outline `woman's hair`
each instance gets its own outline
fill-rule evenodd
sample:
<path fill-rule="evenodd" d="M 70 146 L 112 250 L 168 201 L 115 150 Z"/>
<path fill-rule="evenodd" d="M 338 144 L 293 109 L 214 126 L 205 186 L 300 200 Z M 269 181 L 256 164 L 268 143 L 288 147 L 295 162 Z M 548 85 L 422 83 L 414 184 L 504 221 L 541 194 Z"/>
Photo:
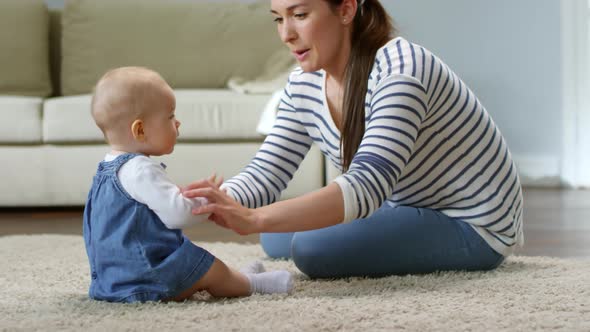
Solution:
<path fill-rule="evenodd" d="M 357 151 L 365 131 L 365 98 L 367 91 L 367 83 L 378 49 L 385 45 L 396 33 L 392 20 L 378 0 L 357 0 L 358 6 L 357 12 L 354 18 L 351 39 L 351 52 L 346 69 L 342 110 L 343 114 L 343 119 L 340 144 L 341 148 L 342 166 L 344 171 L 348 170 L 354 156 Z M 341 5 L 344 0 L 326 0 L 334 7 Z"/>

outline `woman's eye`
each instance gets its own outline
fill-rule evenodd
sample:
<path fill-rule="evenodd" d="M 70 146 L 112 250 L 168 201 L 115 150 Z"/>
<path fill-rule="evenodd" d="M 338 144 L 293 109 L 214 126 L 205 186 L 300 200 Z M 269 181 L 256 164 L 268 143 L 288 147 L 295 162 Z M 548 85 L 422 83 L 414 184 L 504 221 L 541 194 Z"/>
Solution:
<path fill-rule="evenodd" d="M 294 17 L 298 19 L 304 19 L 307 15 L 307 13 L 296 13 L 298 14 L 294 14 Z"/>
<path fill-rule="evenodd" d="M 272 20 L 276 23 L 282 23 L 283 19 L 279 17 L 276 17 Z"/>

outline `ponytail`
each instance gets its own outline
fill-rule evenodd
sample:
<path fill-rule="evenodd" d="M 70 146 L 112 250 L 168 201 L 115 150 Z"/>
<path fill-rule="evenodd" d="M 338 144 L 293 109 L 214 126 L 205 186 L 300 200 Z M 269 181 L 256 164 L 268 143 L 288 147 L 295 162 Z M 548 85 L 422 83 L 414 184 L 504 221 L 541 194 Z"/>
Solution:
<path fill-rule="evenodd" d="M 344 75 L 344 89 L 342 111 L 343 119 L 340 144 L 343 171 L 347 171 L 359 146 L 365 131 L 365 98 L 367 91 L 367 84 L 377 51 L 395 36 L 395 30 L 392 20 L 378 0 L 357 0 L 358 6 L 353 22 L 351 38 L 351 51 Z M 343 0 L 328 0 L 333 5 L 340 5 Z"/>

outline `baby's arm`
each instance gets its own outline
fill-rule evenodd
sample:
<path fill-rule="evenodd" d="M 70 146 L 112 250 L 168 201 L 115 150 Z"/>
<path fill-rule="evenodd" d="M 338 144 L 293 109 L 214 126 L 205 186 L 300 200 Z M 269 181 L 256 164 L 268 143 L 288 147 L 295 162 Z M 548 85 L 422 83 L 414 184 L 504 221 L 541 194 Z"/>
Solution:
<path fill-rule="evenodd" d="M 157 162 L 145 156 L 138 156 L 128 161 L 119 171 L 118 177 L 123 187 L 131 197 L 141 203 L 145 204 L 156 213 L 163 223 L 170 229 L 181 229 L 198 223 L 207 219 L 209 215 L 194 215 L 191 213 L 192 209 L 207 204 L 206 198 L 187 198 L 182 195 L 178 186 L 171 181 L 167 175 L 163 167 Z"/>

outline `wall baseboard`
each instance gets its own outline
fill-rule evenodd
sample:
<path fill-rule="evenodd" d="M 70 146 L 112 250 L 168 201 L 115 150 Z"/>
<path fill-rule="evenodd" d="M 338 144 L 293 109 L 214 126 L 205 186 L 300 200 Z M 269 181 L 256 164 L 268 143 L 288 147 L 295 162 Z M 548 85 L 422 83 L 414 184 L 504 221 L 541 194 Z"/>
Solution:
<path fill-rule="evenodd" d="M 513 159 L 518 169 L 521 180 L 521 184 L 524 186 L 543 187 L 561 187 L 563 183 L 561 175 L 560 159 L 552 156 L 534 155 L 513 155 Z"/>

